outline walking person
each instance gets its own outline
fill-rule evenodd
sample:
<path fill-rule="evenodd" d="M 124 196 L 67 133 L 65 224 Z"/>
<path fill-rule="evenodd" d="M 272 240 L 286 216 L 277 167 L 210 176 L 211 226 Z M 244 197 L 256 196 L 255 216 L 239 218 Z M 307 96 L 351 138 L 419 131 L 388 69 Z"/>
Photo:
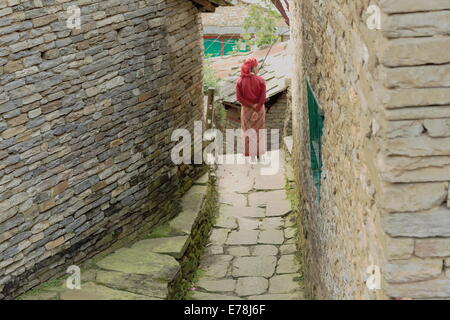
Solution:
<path fill-rule="evenodd" d="M 252 157 L 252 160 L 258 159 L 266 153 L 266 134 L 260 131 L 265 128 L 265 121 L 266 111 L 265 107 L 266 93 L 266 84 L 264 78 L 258 75 L 259 70 L 258 65 L 258 61 L 254 58 L 248 58 L 241 67 L 241 73 L 236 84 L 236 93 L 237 99 L 241 104 L 241 123 L 243 146 L 244 155 Z"/>

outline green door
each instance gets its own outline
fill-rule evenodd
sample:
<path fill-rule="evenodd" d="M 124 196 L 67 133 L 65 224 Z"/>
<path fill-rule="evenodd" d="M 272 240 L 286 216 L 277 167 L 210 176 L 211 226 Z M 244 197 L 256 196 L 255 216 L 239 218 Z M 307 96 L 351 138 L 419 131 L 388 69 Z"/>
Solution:
<path fill-rule="evenodd" d="M 310 146 L 311 165 L 313 180 L 318 194 L 318 198 L 320 201 L 320 190 L 321 180 L 322 166 L 321 145 L 321 141 L 323 129 L 324 118 L 320 110 L 319 105 L 315 97 L 309 82 L 307 82 L 307 90 L 308 108 L 309 124 Z"/>

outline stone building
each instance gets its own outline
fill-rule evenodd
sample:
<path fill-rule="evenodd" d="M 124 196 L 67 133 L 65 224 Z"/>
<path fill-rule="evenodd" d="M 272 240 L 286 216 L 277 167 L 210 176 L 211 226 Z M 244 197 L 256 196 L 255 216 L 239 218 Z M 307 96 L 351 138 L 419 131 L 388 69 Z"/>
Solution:
<path fill-rule="evenodd" d="M 141 229 L 149 229 L 172 217 L 177 211 L 176 198 L 202 170 L 201 166 L 176 166 L 171 162 L 170 151 L 175 142 L 170 140 L 174 128 L 193 129 L 193 121 L 202 119 L 203 106 L 202 83 L 202 66 L 203 50 L 200 11 L 212 11 L 219 5 L 228 4 L 222 0 L 199 1 L 175 0 L 84 0 L 75 2 L 81 10 L 81 29 L 69 28 L 71 2 L 51 0 L 7 0 L 0 3 L 0 298 L 11 298 L 54 276 L 64 274 L 67 266 L 79 263 Z"/>
<path fill-rule="evenodd" d="M 244 21 L 248 15 L 252 4 L 264 5 L 264 1 L 236 0 L 231 0 L 232 6 L 223 6 L 218 8 L 214 13 L 206 12 L 202 14 L 204 44 L 205 50 L 205 55 L 218 56 L 228 55 L 234 51 L 239 40 L 243 39 L 243 35 L 247 32 L 244 28 Z M 281 16 L 277 25 L 280 41 L 286 41 L 289 37 L 289 29 Z M 252 48 L 243 46 L 240 50 L 242 52 L 249 52 Z M 247 31 L 254 33 L 253 27 Z"/>
<path fill-rule="evenodd" d="M 445 0 L 309 1 L 290 0 L 291 35 L 294 43 L 294 77 L 292 81 L 294 153 L 304 243 L 307 249 L 304 257 L 311 292 L 318 298 L 348 299 L 387 298 L 450 298 L 450 55 L 450 2 Z M 378 266 L 381 272 L 381 288 L 375 282 Z M 382 24 L 377 26 L 378 13 Z"/>

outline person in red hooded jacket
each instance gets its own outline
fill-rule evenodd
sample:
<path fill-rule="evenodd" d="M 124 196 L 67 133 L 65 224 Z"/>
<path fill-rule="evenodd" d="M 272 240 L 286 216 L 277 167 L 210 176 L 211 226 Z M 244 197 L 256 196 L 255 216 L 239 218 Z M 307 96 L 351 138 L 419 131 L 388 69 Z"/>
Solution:
<path fill-rule="evenodd" d="M 257 75 L 259 71 L 257 59 L 253 58 L 248 58 L 241 67 L 241 74 L 236 83 L 236 95 L 237 99 L 241 104 L 241 127 L 243 131 L 243 138 L 244 156 L 259 157 L 266 153 L 266 147 L 265 134 L 260 133 L 260 130 L 265 128 L 265 120 L 266 112 L 265 108 L 266 94 L 266 83 L 263 77 Z"/>

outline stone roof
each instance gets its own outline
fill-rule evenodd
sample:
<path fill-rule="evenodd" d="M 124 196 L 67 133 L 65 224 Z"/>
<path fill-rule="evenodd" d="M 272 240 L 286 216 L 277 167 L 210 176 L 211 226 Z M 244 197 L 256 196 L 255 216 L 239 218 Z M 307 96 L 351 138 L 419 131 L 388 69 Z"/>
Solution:
<path fill-rule="evenodd" d="M 206 12 L 202 14 L 202 22 L 204 27 L 204 31 L 207 30 L 206 34 L 214 34 L 235 33 L 239 34 L 243 33 L 242 27 L 245 19 L 248 15 L 251 4 L 258 4 L 258 2 L 239 0 L 234 1 L 228 0 L 232 3 L 232 7 L 220 7 L 212 13 L 210 12 Z M 228 31 L 226 32 L 219 30 L 223 27 L 240 27 L 239 31 L 234 30 L 233 32 Z M 286 25 L 283 18 L 280 18 L 277 24 L 278 27 L 286 27 Z M 215 26 L 217 30 L 211 31 Z"/>
<path fill-rule="evenodd" d="M 222 6 L 232 6 L 232 3 L 228 0 L 191 0 L 195 5 L 201 9 L 201 11 L 208 12 L 214 12 L 217 7 Z"/>
<path fill-rule="evenodd" d="M 228 104 L 238 105 L 239 103 L 236 99 L 235 85 L 240 73 L 240 67 L 245 60 L 250 57 L 256 58 L 261 66 L 269 48 L 252 51 L 248 53 L 225 57 L 218 57 L 210 59 L 216 76 L 220 79 L 219 84 L 219 94 L 218 99 Z M 288 52 L 288 42 L 283 42 L 274 45 L 271 49 L 263 67 L 258 74 L 266 80 L 267 98 L 268 99 L 288 89 L 292 66 Z"/>

